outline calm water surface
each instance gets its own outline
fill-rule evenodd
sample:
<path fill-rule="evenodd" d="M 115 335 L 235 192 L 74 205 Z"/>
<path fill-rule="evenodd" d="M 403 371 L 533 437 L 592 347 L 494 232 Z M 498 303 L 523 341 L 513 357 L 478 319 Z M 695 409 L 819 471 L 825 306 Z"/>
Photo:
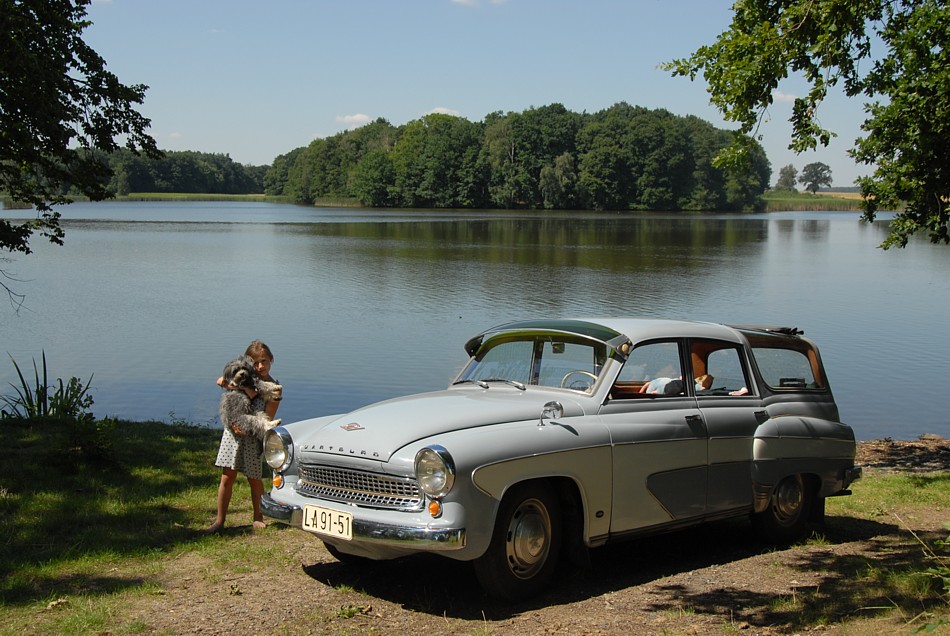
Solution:
<path fill-rule="evenodd" d="M 53 377 L 93 376 L 94 413 L 131 419 L 187 420 L 215 425 L 219 389 L 214 384 L 224 364 L 256 337 L 268 342 L 276 356 L 273 373 L 285 386 L 286 399 L 279 411 L 285 421 L 345 411 L 388 397 L 444 387 L 466 360 L 461 343 L 482 329 L 504 322 L 535 317 L 579 317 L 628 315 L 798 326 L 820 346 L 842 414 L 863 440 L 887 436 L 909 440 L 923 433 L 950 434 L 950 249 L 914 240 L 907 249 L 884 252 L 876 247 L 886 235 L 886 223 L 862 224 L 851 213 L 786 213 L 708 216 L 339 210 L 252 203 L 189 203 L 79 203 L 63 208 L 66 245 L 60 248 L 34 240 L 35 253 L 4 263 L 13 287 L 28 294 L 23 309 L 0 308 L 0 344 L 27 371 L 44 350 Z M 13 365 L 0 359 L 0 394 L 16 381 Z"/>

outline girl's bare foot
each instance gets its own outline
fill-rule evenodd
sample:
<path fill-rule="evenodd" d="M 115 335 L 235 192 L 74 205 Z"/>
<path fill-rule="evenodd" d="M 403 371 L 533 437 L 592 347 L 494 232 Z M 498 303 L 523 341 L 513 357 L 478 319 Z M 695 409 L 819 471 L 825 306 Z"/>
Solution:
<path fill-rule="evenodd" d="M 202 531 L 205 534 L 215 534 L 221 532 L 224 527 L 224 523 L 215 522 L 209 526 Z"/>
<path fill-rule="evenodd" d="M 262 520 L 254 520 L 252 526 L 253 524 L 253 528 L 258 530 L 266 528 L 266 523 Z"/>

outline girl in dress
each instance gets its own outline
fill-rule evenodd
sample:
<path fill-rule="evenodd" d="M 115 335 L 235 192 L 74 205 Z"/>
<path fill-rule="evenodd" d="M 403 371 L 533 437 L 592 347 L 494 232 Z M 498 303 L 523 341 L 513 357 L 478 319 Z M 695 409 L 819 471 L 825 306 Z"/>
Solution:
<path fill-rule="evenodd" d="M 262 466 L 263 448 L 261 442 L 255 437 L 242 431 L 238 425 L 229 426 L 223 422 L 224 428 L 215 465 L 223 469 L 217 495 L 217 513 L 215 521 L 204 531 L 208 533 L 218 533 L 224 528 L 227 513 L 238 471 L 246 475 L 250 486 L 253 510 L 253 529 L 263 529 L 265 525 L 260 505 L 261 498 L 264 493 L 262 478 Z M 274 357 L 268 346 L 259 340 L 253 340 L 244 353 L 254 361 L 255 370 L 260 378 L 273 383 L 279 383 L 269 375 Z M 247 389 L 248 396 L 251 400 L 251 410 L 264 412 L 272 420 L 281 402 L 275 401 L 266 401 L 251 389 Z M 223 378 L 218 378 L 218 384 L 223 385 Z"/>

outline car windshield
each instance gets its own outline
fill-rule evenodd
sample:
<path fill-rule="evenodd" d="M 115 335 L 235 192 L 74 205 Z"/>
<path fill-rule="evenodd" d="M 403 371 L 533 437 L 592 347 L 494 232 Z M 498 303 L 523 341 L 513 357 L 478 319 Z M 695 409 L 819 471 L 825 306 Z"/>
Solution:
<path fill-rule="evenodd" d="M 558 387 L 587 392 L 593 388 L 604 365 L 606 357 L 606 347 L 600 343 L 583 339 L 560 338 L 548 336 L 497 337 L 484 343 L 475 356 L 459 375 L 455 383 L 473 382 L 481 384 L 496 382 L 504 382 L 523 386 L 532 385 L 548 387 Z"/>

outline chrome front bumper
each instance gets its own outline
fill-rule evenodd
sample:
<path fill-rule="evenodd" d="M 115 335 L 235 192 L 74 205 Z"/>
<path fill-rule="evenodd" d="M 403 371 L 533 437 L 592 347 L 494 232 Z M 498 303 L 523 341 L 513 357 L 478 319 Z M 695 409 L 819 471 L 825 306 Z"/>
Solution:
<path fill-rule="evenodd" d="M 462 549 L 466 544 L 465 529 L 435 529 L 420 527 L 401 526 L 361 520 L 353 518 L 353 533 L 354 541 L 369 543 L 376 545 L 432 551 L 446 551 Z M 261 510 L 264 515 L 278 522 L 302 529 L 303 509 L 299 506 L 281 503 L 273 499 L 268 492 L 261 497 Z"/>

